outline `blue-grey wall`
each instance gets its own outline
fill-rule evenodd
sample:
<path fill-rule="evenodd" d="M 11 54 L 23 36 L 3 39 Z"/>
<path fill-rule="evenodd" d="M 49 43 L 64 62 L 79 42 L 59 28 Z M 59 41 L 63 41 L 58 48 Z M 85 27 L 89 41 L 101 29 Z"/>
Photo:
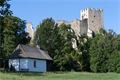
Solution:
<path fill-rule="evenodd" d="M 21 71 L 21 70 L 28 70 L 28 71 L 33 71 L 33 72 L 46 72 L 46 67 L 47 65 L 46 65 L 46 60 L 37 60 L 37 59 L 9 59 L 9 67 L 11 67 L 11 64 L 16 69 L 16 71 Z M 34 67 L 34 61 L 36 61 L 36 67 Z M 19 64 L 21 64 L 19 65 Z M 19 63 L 20 62 L 20 63 Z M 20 69 L 20 70 L 19 70 Z"/>

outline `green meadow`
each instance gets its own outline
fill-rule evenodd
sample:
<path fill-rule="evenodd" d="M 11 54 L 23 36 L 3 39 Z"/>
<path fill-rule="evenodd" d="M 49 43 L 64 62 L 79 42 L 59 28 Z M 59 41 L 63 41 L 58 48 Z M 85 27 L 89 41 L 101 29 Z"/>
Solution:
<path fill-rule="evenodd" d="M 7 72 L 9 73 L 5 72 L 0 72 L 0 80 L 120 80 L 120 74 L 116 73 L 95 73 L 81 72 L 54 72 L 40 73 L 15 73 Z"/>

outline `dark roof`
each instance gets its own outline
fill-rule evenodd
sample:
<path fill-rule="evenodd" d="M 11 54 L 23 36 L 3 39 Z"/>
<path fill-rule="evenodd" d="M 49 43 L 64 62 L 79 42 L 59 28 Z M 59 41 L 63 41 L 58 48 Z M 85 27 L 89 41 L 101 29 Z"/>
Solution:
<path fill-rule="evenodd" d="M 31 45 L 25 45 L 19 44 L 13 52 L 11 56 L 9 57 L 12 58 L 28 58 L 41 59 L 48 60 L 52 60 L 52 58 L 48 55 L 47 51 L 44 51 L 39 48 L 30 46 Z"/>

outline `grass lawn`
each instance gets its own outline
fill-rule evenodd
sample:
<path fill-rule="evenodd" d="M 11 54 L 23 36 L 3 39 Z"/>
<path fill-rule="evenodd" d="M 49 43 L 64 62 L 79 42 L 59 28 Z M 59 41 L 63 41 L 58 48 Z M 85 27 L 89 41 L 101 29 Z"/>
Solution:
<path fill-rule="evenodd" d="M 94 73 L 80 72 L 60 72 L 52 73 L 54 72 L 40 73 L 9 73 L 11 72 L 7 73 L 5 72 L 0 72 L 0 80 L 120 80 L 120 74 L 114 73 Z"/>

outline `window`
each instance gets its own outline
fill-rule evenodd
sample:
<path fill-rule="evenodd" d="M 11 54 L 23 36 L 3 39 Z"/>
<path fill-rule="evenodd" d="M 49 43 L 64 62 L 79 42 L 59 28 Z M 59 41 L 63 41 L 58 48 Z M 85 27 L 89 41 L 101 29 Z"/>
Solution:
<path fill-rule="evenodd" d="M 94 17 L 95 19 L 95 16 Z"/>
<path fill-rule="evenodd" d="M 34 61 L 34 68 L 36 68 L 36 61 Z"/>

